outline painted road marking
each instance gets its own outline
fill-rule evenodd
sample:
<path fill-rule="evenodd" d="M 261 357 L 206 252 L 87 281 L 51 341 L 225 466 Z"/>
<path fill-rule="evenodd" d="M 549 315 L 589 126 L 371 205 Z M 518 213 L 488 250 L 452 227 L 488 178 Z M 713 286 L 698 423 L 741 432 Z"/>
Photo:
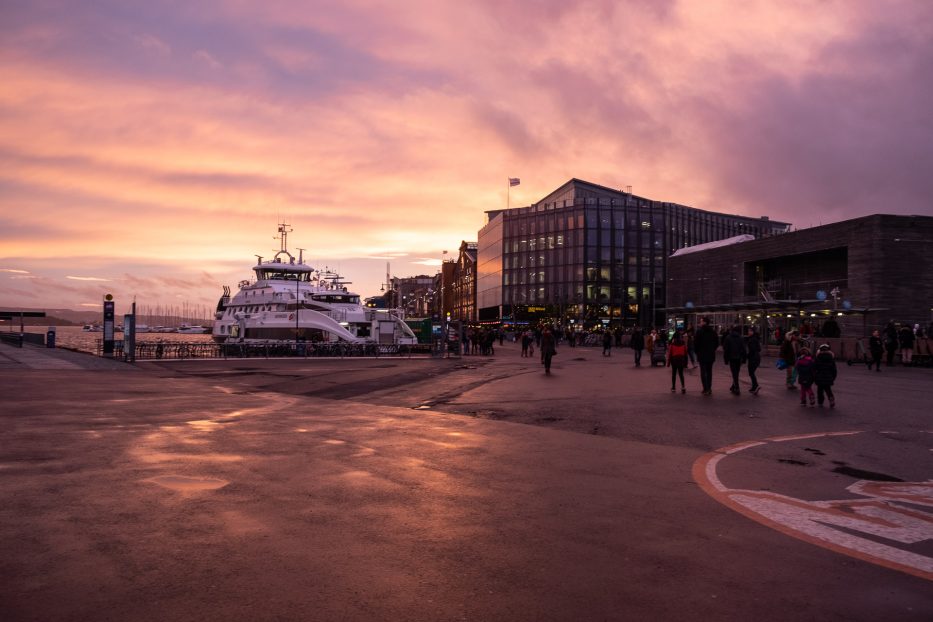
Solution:
<path fill-rule="evenodd" d="M 933 479 L 922 482 L 881 482 L 861 480 L 845 489 L 864 498 L 817 501 L 807 501 L 767 491 L 731 489 L 724 485 L 717 475 L 717 468 L 720 462 L 744 450 L 766 444 L 813 438 L 854 435 L 862 432 L 851 431 L 821 434 L 775 437 L 764 440 L 733 444 L 700 457 L 693 465 L 693 477 L 705 492 L 728 507 L 758 522 L 791 536 L 834 551 L 933 581 L 933 558 L 898 547 L 893 543 L 912 544 L 933 539 Z M 893 544 L 886 544 L 878 539 L 887 540 Z"/>

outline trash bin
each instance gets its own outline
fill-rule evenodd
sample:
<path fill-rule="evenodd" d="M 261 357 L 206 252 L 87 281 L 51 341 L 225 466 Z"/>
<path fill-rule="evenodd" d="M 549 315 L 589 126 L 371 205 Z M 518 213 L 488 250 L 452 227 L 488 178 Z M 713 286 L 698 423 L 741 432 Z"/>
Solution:
<path fill-rule="evenodd" d="M 48 348 L 55 348 L 56 331 L 56 327 L 49 327 L 46 333 L 46 344 Z"/>

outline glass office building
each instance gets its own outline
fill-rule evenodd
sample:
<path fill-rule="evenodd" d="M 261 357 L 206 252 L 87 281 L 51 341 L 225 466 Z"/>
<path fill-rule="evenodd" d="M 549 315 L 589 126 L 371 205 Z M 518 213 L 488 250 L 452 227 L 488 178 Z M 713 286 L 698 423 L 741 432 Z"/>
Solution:
<path fill-rule="evenodd" d="M 666 265 L 668 256 L 679 248 L 745 234 L 761 237 L 787 232 L 789 225 L 767 219 L 722 214 L 648 199 L 574 178 L 537 203 L 526 207 L 489 211 L 487 223 L 478 236 L 477 306 L 479 322 L 525 322 L 547 318 L 563 324 L 576 323 L 585 326 L 608 323 L 625 326 L 659 324 L 665 301 Z"/>

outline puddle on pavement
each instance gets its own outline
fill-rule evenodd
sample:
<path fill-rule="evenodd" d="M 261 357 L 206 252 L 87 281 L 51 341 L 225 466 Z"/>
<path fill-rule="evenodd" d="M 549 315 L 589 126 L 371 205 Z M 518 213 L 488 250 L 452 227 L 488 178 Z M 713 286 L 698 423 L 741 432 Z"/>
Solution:
<path fill-rule="evenodd" d="M 904 480 L 896 477 L 880 473 L 868 471 L 848 466 L 840 466 L 833 469 L 833 472 L 849 476 L 861 480 L 892 482 L 903 482 Z"/>
<path fill-rule="evenodd" d="M 194 420 L 186 422 L 187 424 L 196 430 L 204 432 L 208 432 L 216 430 L 221 424 L 215 421 L 209 420 Z"/>
<path fill-rule="evenodd" d="M 432 406 L 425 404 L 424 404 L 417 406 L 412 408 L 412 409 L 417 410 L 421 410 L 430 409 L 431 407 Z"/>
<path fill-rule="evenodd" d="M 353 454 L 352 453 L 353 457 L 365 457 L 373 455 L 377 452 L 371 448 L 363 448 L 363 449 Z"/>
<path fill-rule="evenodd" d="M 242 456 L 233 454 L 203 453 L 196 454 L 188 453 L 175 453 L 159 451 L 151 451 L 144 448 L 138 449 L 133 452 L 136 458 L 143 462 L 149 463 L 168 462 L 234 462 L 242 460 Z"/>
<path fill-rule="evenodd" d="M 342 478 L 343 477 L 354 479 L 362 479 L 371 477 L 373 475 L 367 471 L 358 470 L 356 471 L 349 471 L 341 474 Z"/>
<path fill-rule="evenodd" d="M 171 475 L 150 478 L 142 481 L 154 483 L 165 488 L 182 492 L 189 492 L 211 490 L 215 490 L 223 487 L 229 484 L 228 481 L 215 478 L 205 477 L 192 477 Z"/>
<path fill-rule="evenodd" d="M 325 444 L 338 445 L 346 444 L 345 443 L 345 441 L 336 439 L 329 439 L 322 442 Z"/>

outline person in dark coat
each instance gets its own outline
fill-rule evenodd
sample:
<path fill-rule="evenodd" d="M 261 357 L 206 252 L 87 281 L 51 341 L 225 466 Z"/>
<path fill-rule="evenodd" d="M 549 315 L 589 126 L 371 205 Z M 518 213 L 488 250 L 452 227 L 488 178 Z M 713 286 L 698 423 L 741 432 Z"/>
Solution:
<path fill-rule="evenodd" d="M 906 366 L 912 364 L 913 349 L 915 338 L 913 330 L 909 325 L 905 325 L 899 332 L 899 343 L 901 351 L 902 363 Z"/>
<path fill-rule="evenodd" d="M 612 335 L 608 327 L 603 333 L 602 339 L 603 351 L 603 356 L 611 356 L 612 340 Z"/>
<path fill-rule="evenodd" d="M 750 392 L 754 394 L 758 393 L 760 389 L 756 374 L 756 370 L 760 366 L 761 358 L 761 342 L 757 333 L 754 328 L 749 326 L 745 340 L 745 346 L 747 354 L 747 369 L 751 384 Z"/>
<path fill-rule="evenodd" d="M 699 320 L 699 327 L 696 332 L 694 340 L 694 347 L 700 368 L 700 373 L 703 390 L 703 395 L 711 395 L 712 375 L 716 356 L 716 352 L 719 346 L 719 339 L 715 331 L 709 324 L 709 320 L 706 316 Z"/>
<path fill-rule="evenodd" d="M 785 333 L 783 342 L 781 344 L 779 355 L 784 362 L 786 373 L 786 385 L 789 390 L 795 389 L 794 377 L 795 379 L 795 368 L 798 352 L 796 334 L 792 331 Z"/>
<path fill-rule="evenodd" d="M 747 353 L 744 340 L 742 339 L 739 326 L 734 325 L 725 337 L 723 341 L 723 353 L 724 363 L 729 365 L 732 376 L 732 385 L 729 391 L 734 395 L 740 395 L 739 378 L 741 367 L 747 357 Z"/>
<path fill-rule="evenodd" d="M 837 369 L 834 356 L 828 344 L 823 344 L 819 346 L 818 353 L 814 360 L 813 367 L 814 384 L 817 386 L 817 400 L 819 407 L 823 408 L 824 396 L 828 399 L 830 408 L 835 408 L 835 402 L 834 395 L 831 388 L 837 375 Z"/>
<path fill-rule="evenodd" d="M 869 351 L 871 358 L 868 365 L 869 372 L 874 364 L 877 372 L 881 371 L 880 367 L 884 349 L 883 341 L 880 335 L 880 331 L 876 329 L 873 332 L 869 340 Z"/>
<path fill-rule="evenodd" d="M 542 361 L 544 365 L 546 375 L 550 375 L 551 361 L 553 356 L 557 353 L 556 348 L 556 340 L 550 328 L 546 327 L 542 333 L 541 340 Z"/>
<path fill-rule="evenodd" d="M 645 340 L 640 328 L 635 327 L 630 340 L 630 346 L 634 351 L 634 361 L 636 367 L 640 367 L 640 362 L 645 345 Z"/>
<path fill-rule="evenodd" d="M 887 354 L 886 361 L 887 366 L 889 367 L 893 366 L 895 355 L 898 345 L 898 332 L 893 320 L 887 324 L 884 330 L 884 341 L 886 353 Z"/>

